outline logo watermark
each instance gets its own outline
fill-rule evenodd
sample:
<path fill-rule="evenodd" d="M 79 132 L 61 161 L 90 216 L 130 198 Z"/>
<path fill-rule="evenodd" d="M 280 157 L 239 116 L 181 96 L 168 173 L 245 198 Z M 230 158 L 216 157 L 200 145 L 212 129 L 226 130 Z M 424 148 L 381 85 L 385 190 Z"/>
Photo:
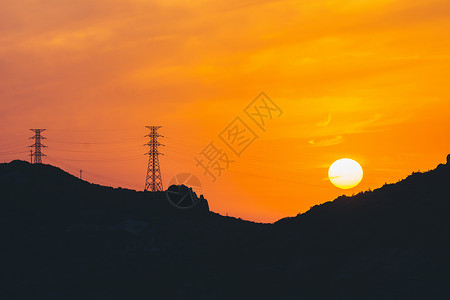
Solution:
<path fill-rule="evenodd" d="M 169 188 L 165 192 L 166 197 L 171 204 L 175 207 L 179 209 L 188 209 L 193 207 L 197 205 L 199 201 L 203 198 L 202 192 L 202 188 L 200 180 L 194 175 L 186 172 L 187 173 L 180 173 L 171 178 L 169 182 Z"/>

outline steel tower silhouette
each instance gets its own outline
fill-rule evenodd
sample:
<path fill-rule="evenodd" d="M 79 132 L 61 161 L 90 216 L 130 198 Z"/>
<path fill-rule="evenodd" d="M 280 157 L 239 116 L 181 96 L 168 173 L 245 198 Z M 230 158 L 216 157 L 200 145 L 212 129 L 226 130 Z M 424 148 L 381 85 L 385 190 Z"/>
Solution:
<path fill-rule="evenodd" d="M 150 133 L 145 137 L 150 137 L 150 141 L 145 145 L 150 147 L 149 152 L 145 154 L 149 156 L 148 167 L 147 171 L 145 187 L 145 191 L 149 190 L 153 192 L 158 191 L 163 191 L 163 187 L 161 174 L 159 160 L 159 155 L 164 155 L 158 151 L 158 146 L 165 146 L 159 143 L 157 139 L 159 137 L 164 137 L 158 134 L 157 130 L 163 126 L 146 126 L 146 128 L 150 129 Z"/>
<path fill-rule="evenodd" d="M 46 139 L 45 137 L 41 136 L 41 132 L 45 131 L 47 129 L 29 129 L 35 133 L 34 137 L 30 137 L 30 139 L 34 139 L 35 143 L 34 144 L 29 146 L 30 147 L 34 147 L 34 154 L 31 150 L 31 162 L 36 164 L 37 162 L 38 164 L 42 163 L 42 156 L 47 156 L 41 152 L 41 147 L 44 148 L 48 146 L 43 145 L 41 142 L 42 139 Z"/>

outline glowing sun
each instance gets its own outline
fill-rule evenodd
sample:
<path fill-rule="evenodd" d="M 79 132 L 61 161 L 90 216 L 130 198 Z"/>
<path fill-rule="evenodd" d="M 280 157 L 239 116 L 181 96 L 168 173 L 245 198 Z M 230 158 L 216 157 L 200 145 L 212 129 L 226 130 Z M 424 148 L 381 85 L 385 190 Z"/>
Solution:
<path fill-rule="evenodd" d="M 349 189 L 354 187 L 358 185 L 361 181 L 363 177 L 363 170 L 359 163 L 354 160 L 348 158 L 344 158 L 336 161 L 331 165 L 328 171 L 328 175 L 330 180 L 332 184 L 339 188 L 344 189 Z"/>

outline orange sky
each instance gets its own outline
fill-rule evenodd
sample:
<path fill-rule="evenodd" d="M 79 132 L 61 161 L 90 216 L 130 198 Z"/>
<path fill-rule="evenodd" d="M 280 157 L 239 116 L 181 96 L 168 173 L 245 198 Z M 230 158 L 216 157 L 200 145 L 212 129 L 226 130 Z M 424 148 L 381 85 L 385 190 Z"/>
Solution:
<path fill-rule="evenodd" d="M 256 221 L 270 222 L 308 210 L 312 206 L 332 199 L 344 193 L 349 195 L 401 179 L 414 171 L 430 169 L 443 162 L 450 151 L 450 86 L 447 81 L 450 65 L 450 4 L 449 0 L 391 1 L 387 0 L 297 1 L 204 1 L 150 0 L 0 1 L 0 140 L 0 160 L 6 162 L 16 158 L 28 160 L 29 128 L 48 128 L 44 162 L 54 164 L 75 175 L 83 168 L 86 181 L 143 190 L 147 163 L 145 152 L 145 125 L 162 125 L 164 152 L 161 162 L 164 183 L 179 172 L 192 172 L 201 179 L 204 193 L 214 211 Z M 216 182 L 211 182 L 195 164 L 194 157 L 212 140 L 232 154 L 220 141 L 219 134 L 237 116 L 245 118 L 244 109 L 263 90 L 283 111 L 283 115 L 267 123 L 266 132 L 255 130 L 259 136 Z M 353 158 L 361 164 L 365 172 L 362 184 L 348 191 L 337 189 L 327 179 L 327 171 L 332 162 L 343 157 Z"/>

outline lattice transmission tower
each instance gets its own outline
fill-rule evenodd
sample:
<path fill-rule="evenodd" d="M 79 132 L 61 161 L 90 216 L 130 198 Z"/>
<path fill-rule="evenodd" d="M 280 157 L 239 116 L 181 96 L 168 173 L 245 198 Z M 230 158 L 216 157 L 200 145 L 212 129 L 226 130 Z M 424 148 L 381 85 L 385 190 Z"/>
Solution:
<path fill-rule="evenodd" d="M 35 133 L 34 137 L 30 137 L 30 139 L 34 139 L 34 144 L 29 146 L 30 147 L 34 147 L 34 154 L 32 150 L 30 154 L 31 158 L 31 162 L 36 164 L 37 162 L 38 164 L 42 163 L 42 156 L 47 156 L 41 152 L 41 148 L 45 148 L 48 146 L 43 145 L 40 140 L 46 139 L 45 137 L 41 136 L 41 132 L 45 131 L 47 129 L 29 129 Z"/>
<path fill-rule="evenodd" d="M 145 187 L 145 191 L 149 190 L 153 192 L 158 191 L 163 191 L 163 187 L 161 174 L 159 160 L 159 155 L 164 155 L 158 151 L 158 146 L 165 146 L 158 142 L 158 137 L 164 137 L 158 134 L 157 130 L 163 126 L 146 126 L 146 128 L 150 129 L 150 133 L 145 137 L 150 137 L 150 141 L 145 145 L 150 147 L 149 152 L 145 154 L 149 156 L 148 167 L 147 171 Z"/>

